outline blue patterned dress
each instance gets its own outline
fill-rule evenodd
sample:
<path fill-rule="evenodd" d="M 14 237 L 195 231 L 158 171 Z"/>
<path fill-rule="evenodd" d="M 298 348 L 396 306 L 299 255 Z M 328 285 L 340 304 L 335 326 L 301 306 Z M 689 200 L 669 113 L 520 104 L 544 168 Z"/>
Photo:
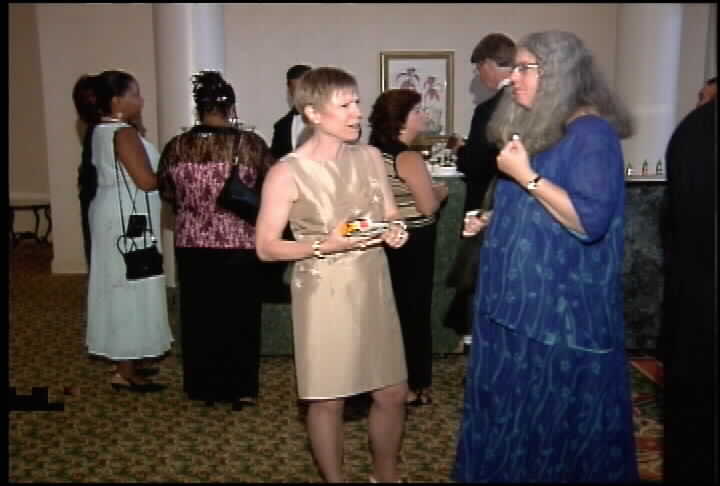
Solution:
<path fill-rule="evenodd" d="M 617 482 L 638 480 L 632 419 L 631 391 L 624 339 L 622 271 L 623 257 L 624 191 L 623 159 L 618 136 L 608 123 L 594 115 L 573 120 L 563 138 L 551 148 L 533 157 L 531 164 L 538 174 L 567 190 L 587 235 L 577 234 L 560 225 L 536 199 L 515 182 L 501 177 L 496 188 L 494 213 L 482 247 L 474 306 L 473 336 L 454 476 L 459 482 Z"/>

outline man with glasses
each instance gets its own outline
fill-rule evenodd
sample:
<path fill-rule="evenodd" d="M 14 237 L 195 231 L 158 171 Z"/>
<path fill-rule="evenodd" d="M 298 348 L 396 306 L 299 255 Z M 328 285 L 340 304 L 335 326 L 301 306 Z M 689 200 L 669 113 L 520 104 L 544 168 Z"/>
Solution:
<path fill-rule="evenodd" d="M 474 65 L 479 79 L 494 95 L 475 108 L 468 137 L 465 143 L 460 139 L 455 149 L 457 153 L 457 169 L 465 174 L 466 192 L 464 211 L 480 208 L 490 184 L 497 172 L 496 158 L 500 152 L 496 146 L 488 142 L 486 135 L 487 125 L 500 99 L 505 87 L 509 84 L 516 49 L 514 41 L 502 33 L 492 33 L 485 36 L 474 48 L 470 60 Z M 471 297 L 475 286 L 474 282 L 477 248 L 481 241 L 480 236 L 461 240 L 453 272 L 449 284 L 456 286 L 456 294 L 446 318 L 445 325 L 464 337 L 465 344 L 470 345 L 470 325 L 469 318 Z"/>

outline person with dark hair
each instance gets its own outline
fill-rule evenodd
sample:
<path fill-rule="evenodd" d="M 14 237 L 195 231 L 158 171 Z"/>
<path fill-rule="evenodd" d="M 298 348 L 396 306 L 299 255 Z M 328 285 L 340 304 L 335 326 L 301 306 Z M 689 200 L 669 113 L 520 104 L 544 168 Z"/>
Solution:
<path fill-rule="evenodd" d="M 217 200 L 234 164 L 239 164 L 238 177 L 243 183 L 259 192 L 264 176 L 274 160 L 266 144 L 261 137 L 250 131 L 236 129 L 232 122 L 236 117 L 234 88 L 216 71 L 203 71 L 193 76 L 193 96 L 199 123 L 188 131 L 172 138 L 163 150 L 158 171 L 159 185 L 162 198 L 171 204 L 175 213 L 175 251 L 180 299 L 180 320 L 182 340 L 183 376 L 183 389 L 191 400 L 203 400 L 209 407 L 217 401 L 231 402 L 233 411 L 255 405 L 259 390 L 259 357 L 261 341 L 261 292 L 258 283 L 263 273 L 255 251 L 255 222 L 217 205 Z"/>
<path fill-rule="evenodd" d="M 372 128 L 368 143 L 378 148 L 382 154 L 400 216 L 404 219 L 410 235 L 406 244 L 400 249 L 386 249 L 393 289 L 401 325 L 408 373 L 408 405 L 417 406 L 431 403 L 432 361 L 432 337 L 431 318 L 437 212 L 448 195 L 448 186 L 441 183 L 434 183 L 420 152 L 410 149 L 410 145 L 426 128 L 427 117 L 421 107 L 421 95 L 412 89 L 392 89 L 381 94 L 375 102 L 368 120 Z"/>
<path fill-rule="evenodd" d="M 144 207 L 144 198 L 147 193 L 150 213 L 146 217 L 156 222 L 155 229 L 159 238 L 160 202 L 156 189 L 157 179 L 154 171 L 158 160 L 157 151 L 136 129 L 144 103 L 137 81 L 127 72 L 110 70 L 96 75 L 84 75 L 76 83 L 73 90 L 73 100 L 80 119 L 87 124 L 79 174 L 81 203 L 87 211 L 87 224 L 91 241 L 91 253 L 88 288 L 87 343 L 89 353 L 108 358 L 116 363 L 116 371 L 111 381 L 113 388 L 139 392 L 158 392 L 166 387 L 147 379 L 158 370 L 141 366 L 144 359 L 161 356 L 170 349 L 172 341 L 167 312 L 166 283 L 164 276 L 127 281 L 125 263 L 116 243 L 123 235 L 133 208 Z"/>
<path fill-rule="evenodd" d="M 717 95 L 717 77 L 713 77 L 708 79 L 703 87 L 698 93 L 698 101 L 695 107 L 698 107 L 715 99 Z"/>
<path fill-rule="evenodd" d="M 717 403 L 718 370 L 716 366 L 718 346 L 717 279 L 717 99 L 699 105 L 681 121 L 670 138 L 666 151 L 668 204 L 664 216 L 667 230 L 663 244 L 665 279 L 663 315 L 659 347 L 663 370 L 664 426 L 663 481 L 670 483 L 718 484 Z"/>
<path fill-rule="evenodd" d="M 492 212 L 484 218 L 466 216 L 465 231 L 471 234 L 487 226 L 480 254 L 471 345 L 454 477 L 458 482 L 524 482 L 573 483 L 638 481 L 628 363 L 625 348 L 622 275 L 623 267 L 625 183 L 620 139 L 632 135 L 632 122 L 628 112 L 600 75 L 591 52 L 573 33 L 552 31 L 529 34 L 519 43 L 511 75 L 512 91 L 504 94 L 488 126 L 489 139 L 502 148 L 497 158 L 499 172 Z"/>
<path fill-rule="evenodd" d="M 273 127 L 273 135 L 271 145 L 271 150 L 274 157 L 278 160 L 287 154 L 291 152 L 301 144 L 304 133 L 307 128 L 301 115 L 292 104 L 295 89 L 299 79 L 303 74 L 312 69 L 310 66 L 300 64 L 290 67 L 286 73 L 287 93 L 288 102 L 292 105 L 288 113 L 278 120 Z"/>
<path fill-rule="evenodd" d="M 470 131 L 466 142 L 459 138 L 453 150 L 457 153 L 457 169 L 464 174 L 466 193 L 463 211 L 477 210 L 484 206 L 484 200 L 492 200 L 493 182 L 498 175 L 496 159 L 499 151 L 496 145 L 488 141 L 486 133 L 488 123 L 509 81 L 511 67 L 514 61 L 515 49 L 515 42 L 503 33 L 491 33 L 482 38 L 473 51 L 469 62 L 474 64 L 480 82 L 489 90 L 494 93 L 492 97 L 477 105 L 473 114 Z M 469 336 L 471 325 L 471 304 L 475 283 L 478 249 L 482 241 L 482 232 L 474 237 L 463 239 L 459 244 L 456 259 L 449 277 L 449 284 L 455 288 L 456 292 L 445 319 L 445 325 L 464 337 L 465 345 L 470 344 Z"/>
<path fill-rule="evenodd" d="M 489 90 L 494 93 L 492 97 L 476 106 L 471 123 L 471 127 L 466 143 L 459 139 L 455 149 L 457 153 L 457 169 L 464 173 L 467 189 L 465 203 L 465 211 L 479 208 L 491 180 L 497 174 L 497 165 L 495 159 L 499 151 L 497 147 L 488 141 L 486 133 L 487 125 L 508 83 L 515 52 L 515 42 L 502 33 L 492 33 L 485 36 L 473 50 L 470 61 L 474 65 L 480 81 Z"/>
<path fill-rule="evenodd" d="M 404 427 L 407 374 L 400 326 L 383 244 L 397 249 L 407 241 L 408 234 L 402 221 L 392 221 L 399 217 L 381 155 L 377 149 L 358 143 L 361 116 L 355 78 L 341 69 L 323 67 L 310 70 L 301 79 L 294 93 L 295 107 L 313 127 L 311 137 L 296 150 L 279 161 L 270 169 L 263 190 L 256 237 L 258 256 L 265 261 L 295 261 L 291 279 L 291 290 L 295 369 L 299 399 L 308 403 L 307 424 L 311 448 L 323 478 L 329 482 L 343 482 L 343 411 L 347 398 L 368 391 L 372 398 L 368 420 L 368 432 L 373 461 L 372 482 L 393 482 L 399 479 L 398 460 Z M 355 226 L 372 231 L 361 236 L 345 236 Z M 289 221 L 295 241 L 284 239 L 282 233 Z M 368 229 L 354 221 L 359 218 L 369 218 Z"/>

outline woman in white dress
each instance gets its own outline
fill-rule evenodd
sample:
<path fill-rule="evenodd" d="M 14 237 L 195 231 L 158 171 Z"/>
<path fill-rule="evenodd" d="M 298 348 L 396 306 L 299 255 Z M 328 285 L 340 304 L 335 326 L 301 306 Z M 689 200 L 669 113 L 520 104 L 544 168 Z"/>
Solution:
<path fill-rule="evenodd" d="M 158 238 L 160 233 L 160 203 L 155 172 L 159 157 L 158 152 L 138 131 L 143 102 L 138 83 L 131 74 L 121 71 L 105 71 L 99 74 L 82 76 L 74 87 L 73 98 L 79 116 L 88 126 L 84 140 L 80 176 L 81 196 L 87 204 L 91 250 L 87 318 L 87 343 L 89 353 L 108 358 L 116 363 L 116 373 L 111 380 L 112 388 L 144 393 L 160 391 L 166 387 L 148 380 L 149 371 L 137 364 L 145 358 L 159 357 L 169 350 L 173 341 L 168 323 L 165 279 L 164 275 L 136 280 L 127 281 L 125 262 L 117 247 L 118 240 L 123 234 L 134 205 L 138 213 L 147 213 L 145 194 L 149 200 L 149 213 L 146 218 Z"/>

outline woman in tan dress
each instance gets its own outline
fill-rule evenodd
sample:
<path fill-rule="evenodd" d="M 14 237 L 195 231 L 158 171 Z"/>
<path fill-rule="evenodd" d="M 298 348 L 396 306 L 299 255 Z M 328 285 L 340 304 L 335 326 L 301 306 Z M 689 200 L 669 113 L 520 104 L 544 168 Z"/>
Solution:
<path fill-rule="evenodd" d="M 328 482 L 343 482 L 343 408 L 346 397 L 370 391 L 373 399 L 369 415 L 369 433 L 374 469 L 371 481 L 391 482 L 400 480 L 397 461 L 404 425 L 407 374 L 401 332 L 383 245 L 398 249 L 408 239 L 403 221 L 393 221 L 380 234 L 351 237 L 343 236 L 344 223 L 357 218 L 370 218 L 374 221 L 390 221 L 397 217 L 397 211 L 379 150 L 355 143 L 359 137 L 361 113 L 358 106 L 357 83 L 351 75 L 334 68 L 315 68 L 301 78 L 295 93 L 295 106 L 313 128 L 312 135 L 302 146 L 276 163 L 268 173 L 263 190 L 256 235 L 256 251 L 264 261 L 295 261 L 291 284 L 295 366 L 299 398 L 309 402 L 307 422 L 312 449 L 322 474 Z M 296 241 L 283 240 L 282 234 L 288 221 Z"/>

